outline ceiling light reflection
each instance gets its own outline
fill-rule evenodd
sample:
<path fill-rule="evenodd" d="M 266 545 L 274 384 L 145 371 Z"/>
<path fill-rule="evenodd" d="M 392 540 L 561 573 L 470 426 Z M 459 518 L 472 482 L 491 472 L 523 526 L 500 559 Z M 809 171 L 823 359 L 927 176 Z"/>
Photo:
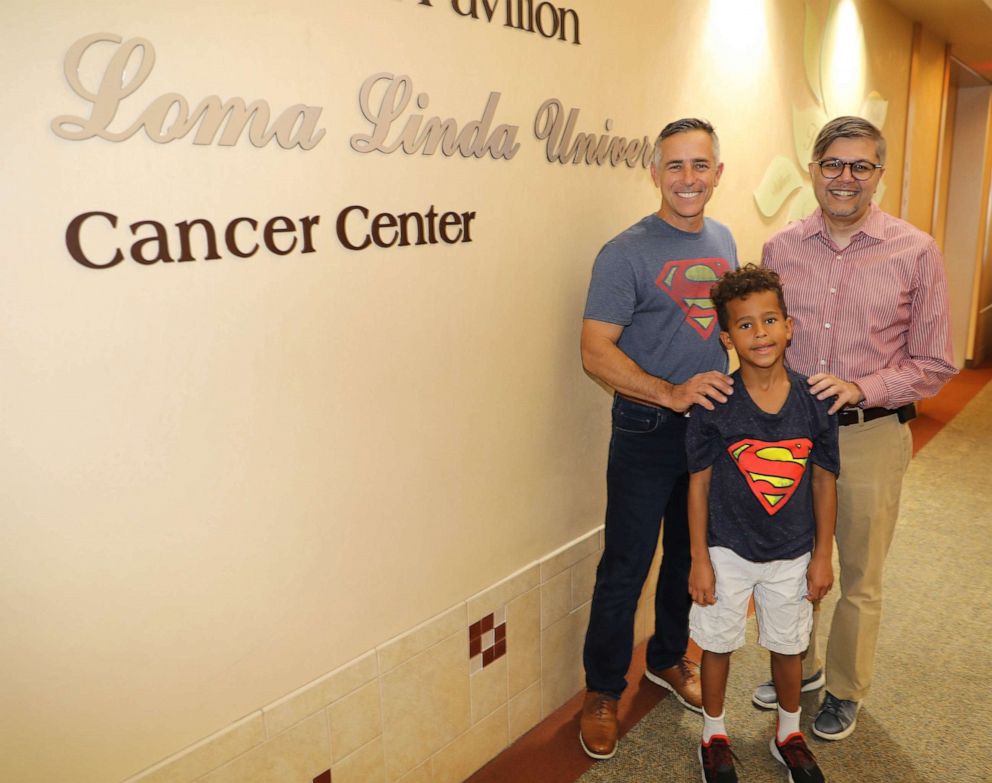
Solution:
<path fill-rule="evenodd" d="M 765 0 L 711 0 L 706 34 L 707 46 L 711 57 L 715 57 L 721 67 L 734 73 L 753 64 L 758 71 L 762 62 L 767 56 L 767 28 L 765 12 Z"/>
<path fill-rule="evenodd" d="M 833 8 L 827 22 L 821 58 L 821 83 L 825 107 L 830 117 L 858 113 L 865 96 L 867 67 L 863 27 L 853 0 L 839 0 Z"/>

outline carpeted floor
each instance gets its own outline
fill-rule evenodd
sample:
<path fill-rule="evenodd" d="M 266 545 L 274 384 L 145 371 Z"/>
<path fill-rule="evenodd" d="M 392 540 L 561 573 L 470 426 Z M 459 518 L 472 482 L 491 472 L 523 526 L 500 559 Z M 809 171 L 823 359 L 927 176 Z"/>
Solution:
<path fill-rule="evenodd" d="M 808 728 L 821 694 L 803 695 L 803 727 L 830 783 L 986 783 L 992 780 L 992 707 L 987 676 L 992 658 L 992 397 L 990 383 L 917 454 L 905 480 L 900 522 L 886 568 L 884 613 L 873 690 L 860 714 L 857 731 L 844 741 L 828 743 L 814 739 Z M 702 719 L 666 698 L 625 736 L 614 759 L 596 764 L 578 779 L 583 783 L 688 783 L 701 780 L 696 751 Z M 769 755 L 768 744 L 774 725 L 774 713 L 755 709 L 749 699 L 754 684 L 767 678 L 767 655 L 755 644 L 756 630 L 752 619 L 747 646 L 733 656 L 726 710 L 728 729 L 739 760 L 738 771 L 742 783 L 786 782 L 787 774 Z M 823 606 L 822 630 L 828 629 L 837 587 Z"/>

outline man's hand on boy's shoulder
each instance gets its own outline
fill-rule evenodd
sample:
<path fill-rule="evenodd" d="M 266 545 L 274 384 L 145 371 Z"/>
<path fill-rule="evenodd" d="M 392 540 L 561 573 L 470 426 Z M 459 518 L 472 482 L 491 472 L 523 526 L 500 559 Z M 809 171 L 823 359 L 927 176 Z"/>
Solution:
<path fill-rule="evenodd" d="M 808 378 L 809 389 L 811 394 L 821 401 L 830 398 L 835 398 L 833 403 L 827 412 L 833 414 L 845 407 L 853 407 L 865 399 L 862 391 L 856 383 L 846 381 L 834 375 L 827 373 L 816 373 Z"/>
<path fill-rule="evenodd" d="M 666 407 L 676 412 L 682 413 L 689 409 L 695 403 L 708 410 L 714 410 L 713 401 L 724 403 L 733 392 L 733 379 L 717 370 L 696 374 L 681 384 L 673 384 L 668 391 L 668 396 L 664 403 Z"/>

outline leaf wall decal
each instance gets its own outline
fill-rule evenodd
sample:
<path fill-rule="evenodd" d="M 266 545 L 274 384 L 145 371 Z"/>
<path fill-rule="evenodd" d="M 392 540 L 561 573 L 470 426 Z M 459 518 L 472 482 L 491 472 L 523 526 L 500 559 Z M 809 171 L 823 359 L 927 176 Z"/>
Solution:
<path fill-rule="evenodd" d="M 780 209 L 788 197 L 803 185 L 803 180 L 800 172 L 791 160 L 783 156 L 777 156 L 771 162 L 765 173 L 761 182 L 754 192 L 754 199 L 759 210 L 764 217 L 770 218 Z"/>
<path fill-rule="evenodd" d="M 871 91 L 865 98 L 860 110 L 860 115 L 869 121 L 881 130 L 883 128 L 887 115 L 888 101 L 883 98 L 877 91 Z"/>
<path fill-rule="evenodd" d="M 880 204 L 883 197 L 886 191 L 887 187 L 883 178 L 879 181 L 874 195 L 872 201 L 876 204 Z"/>
<path fill-rule="evenodd" d="M 819 106 L 801 110 L 793 106 L 793 133 L 796 158 L 802 167 L 812 159 L 812 151 L 816 137 L 819 131 L 829 119 L 823 109 Z"/>
<path fill-rule="evenodd" d="M 811 185 L 806 185 L 790 203 L 788 217 L 789 223 L 803 218 L 815 211 L 819 206 Z"/>

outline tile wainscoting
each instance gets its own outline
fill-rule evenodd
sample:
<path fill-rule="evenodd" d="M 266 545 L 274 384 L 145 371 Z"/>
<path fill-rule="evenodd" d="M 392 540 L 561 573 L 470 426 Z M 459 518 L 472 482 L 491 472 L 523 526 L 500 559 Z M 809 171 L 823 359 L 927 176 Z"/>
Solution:
<path fill-rule="evenodd" d="M 583 688 L 582 648 L 597 564 L 604 544 L 600 527 L 405 633 L 131 778 L 123 783 L 460 783 Z M 635 643 L 648 636 L 659 559 L 657 555 L 636 616 Z"/>

